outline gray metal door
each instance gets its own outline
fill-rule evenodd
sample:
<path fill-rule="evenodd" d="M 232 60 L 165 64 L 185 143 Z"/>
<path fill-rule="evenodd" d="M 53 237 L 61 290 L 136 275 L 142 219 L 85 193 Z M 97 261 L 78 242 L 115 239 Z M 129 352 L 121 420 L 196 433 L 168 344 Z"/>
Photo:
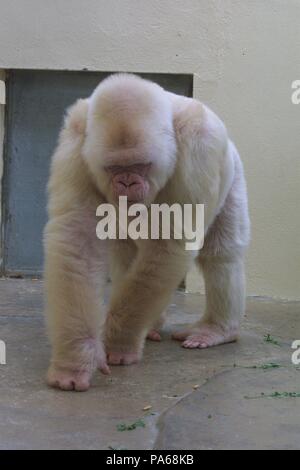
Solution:
<path fill-rule="evenodd" d="M 42 273 L 43 261 L 42 235 L 44 226 L 46 222 L 46 188 L 49 172 L 50 158 L 54 150 L 65 109 L 80 97 L 87 97 L 97 85 L 108 74 L 87 72 L 33 71 L 29 70 L 14 70 L 9 73 L 8 82 L 8 94 L 6 118 L 6 136 L 4 158 L 3 195 L 2 245 L 3 261 L 2 272 L 7 275 L 38 275 Z M 182 95 L 191 96 L 192 92 L 192 77 L 187 75 L 147 74 L 143 76 L 157 82 L 169 90 Z"/>

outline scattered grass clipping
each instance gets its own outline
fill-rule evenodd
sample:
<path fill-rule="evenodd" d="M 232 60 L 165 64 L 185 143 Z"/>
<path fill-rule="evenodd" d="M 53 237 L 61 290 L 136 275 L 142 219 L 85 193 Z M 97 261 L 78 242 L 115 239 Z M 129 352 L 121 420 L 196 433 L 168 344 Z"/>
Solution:
<path fill-rule="evenodd" d="M 113 451 L 118 450 L 128 450 L 127 448 L 122 446 L 118 447 L 119 446 L 115 447 L 113 446 L 108 446 L 109 451 L 110 450 L 115 450 Z"/>
<path fill-rule="evenodd" d="M 273 369 L 278 369 L 283 367 L 282 365 L 275 363 L 266 363 L 264 364 L 258 365 L 246 366 L 234 364 L 233 368 L 251 369 L 261 370 L 265 371 Z"/>
<path fill-rule="evenodd" d="M 146 426 L 146 425 L 143 419 L 140 419 L 135 422 L 131 424 L 128 425 L 124 423 L 117 425 L 117 429 L 119 432 L 130 431 L 134 430 L 140 427 L 143 428 Z"/>
<path fill-rule="evenodd" d="M 250 368 L 254 369 L 267 370 L 273 369 L 277 369 L 283 367 L 279 364 L 275 363 L 267 363 L 265 364 L 259 365 L 255 365 Z"/>
<path fill-rule="evenodd" d="M 278 399 L 287 398 L 300 398 L 300 392 L 277 392 L 277 391 L 270 394 L 261 393 L 260 395 L 256 396 L 245 396 L 244 398 L 249 400 L 252 399 L 262 399 L 266 398 L 270 399 L 274 398 Z"/>
<path fill-rule="evenodd" d="M 274 338 L 269 334 L 265 335 L 264 336 L 264 341 L 267 343 L 274 344 L 272 345 L 280 346 L 280 345 L 279 341 Z"/>

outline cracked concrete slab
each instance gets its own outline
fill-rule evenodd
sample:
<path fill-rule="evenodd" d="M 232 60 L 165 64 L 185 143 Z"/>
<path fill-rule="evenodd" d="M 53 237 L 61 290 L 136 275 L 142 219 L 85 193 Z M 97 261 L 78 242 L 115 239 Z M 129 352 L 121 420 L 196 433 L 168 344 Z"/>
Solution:
<path fill-rule="evenodd" d="M 221 373 L 214 377 L 196 393 L 191 394 L 165 413 L 159 423 L 160 432 L 153 448 L 171 450 L 175 449 L 202 450 L 231 450 L 235 449 L 252 450 L 294 450 L 299 449 L 300 424 L 299 403 L 296 398 L 271 398 L 272 394 L 286 391 L 299 392 L 299 372 L 290 368 L 277 370 L 241 369 L 236 369 Z"/>
<path fill-rule="evenodd" d="M 300 398 L 245 400 L 244 394 L 258 394 L 271 391 L 300 391 L 299 371 L 291 364 L 292 342 L 300 337 L 300 303 L 273 301 L 265 299 L 248 299 L 247 313 L 240 342 L 206 350 L 185 350 L 170 338 L 170 332 L 183 325 L 195 321 L 204 307 L 204 297 L 177 292 L 168 310 L 168 318 L 161 343 L 147 342 L 143 363 L 129 367 L 114 367 L 111 377 L 104 377 L 100 373 L 95 376 L 91 390 L 83 394 L 62 392 L 48 389 L 44 380 L 50 351 L 45 335 L 42 313 L 42 281 L 22 280 L 0 280 L 0 338 L 7 344 L 7 365 L 0 367 L 0 449 L 154 449 L 243 448 L 298 448 Z M 120 424 L 129 425 L 142 418 L 145 425 L 129 432 L 117 430 Z M 266 371 L 248 368 L 272 362 L 280 364 L 283 368 Z M 279 341 L 278 346 L 263 340 L 268 333 Z M 143 412 L 144 406 L 152 406 L 149 411 Z"/>

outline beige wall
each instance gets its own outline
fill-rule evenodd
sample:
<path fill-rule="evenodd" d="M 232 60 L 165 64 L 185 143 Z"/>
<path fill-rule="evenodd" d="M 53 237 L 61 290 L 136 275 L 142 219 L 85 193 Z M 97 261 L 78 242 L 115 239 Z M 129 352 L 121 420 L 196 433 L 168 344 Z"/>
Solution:
<path fill-rule="evenodd" d="M 51 0 L 0 0 L 0 68 L 12 68 L 87 69 L 105 71 L 195 73 L 194 95 L 213 107 L 226 122 L 244 160 L 248 183 L 253 231 L 252 243 L 248 258 L 248 294 L 300 299 L 300 219 L 299 215 L 300 177 L 300 107 L 291 103 L 291 82 L 300 78 L 300 0 Z M 189 277 L 188 288 L 195 290 L 200 285 L 194 275 Z"/>

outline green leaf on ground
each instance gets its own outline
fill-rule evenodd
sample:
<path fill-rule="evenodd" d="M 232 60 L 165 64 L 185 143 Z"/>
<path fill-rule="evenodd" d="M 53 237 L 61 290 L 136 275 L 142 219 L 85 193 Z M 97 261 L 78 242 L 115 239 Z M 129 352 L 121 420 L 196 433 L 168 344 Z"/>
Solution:
<path fill-rule="evenodd" d="M 251 369 L 258 369 L 266 371 L 267 370 L 273 369 L 277 369 L 283 367 L 282 365 L 275 363 L 265 363 L 265 364 L 249 366 L 246 366 L 234 364 L 235 369 L 236 368 Z"/>
<path fill-rule="evenodd" d="M 251 368 L 256 369 L 266 370 L 273 369 L 277 369 L 283 367 L 279 364 L 273 363 L 267 363 L 265 364 L 254 366 Z"/>
<path fill-rule="evenodd" d="M 261 393 L 261 395 L 257 396 L 246 396 L 243 398 L 248 399 L 255 399 L 274 398 L 300 398 L 300 392 L 274 392 L 270 394 Z"/>
<path fill-rule="evenodd" d="M 267 343 L 274 344 L 272 345 L 280 346 L 280 343 L 274 338 L 269 334 L 265 335 L 264 336 L 264 341 Z"/>
<path fill-rule="evenodd" d="M 120 446 L 121 447 L 108 446 L 108 449 L 111 450 L 128 450 L 126 447 Z"/>
<path fill-rule="evenodd" d="M 134 430 L 139 427 L 143 427 L 143 429 L 146 425 L 142 418 L 140 419 L 135 422 L 131 424 L 128 425 L 124 423 L 117 425 L 117 430 L 121 432 Z"/>

